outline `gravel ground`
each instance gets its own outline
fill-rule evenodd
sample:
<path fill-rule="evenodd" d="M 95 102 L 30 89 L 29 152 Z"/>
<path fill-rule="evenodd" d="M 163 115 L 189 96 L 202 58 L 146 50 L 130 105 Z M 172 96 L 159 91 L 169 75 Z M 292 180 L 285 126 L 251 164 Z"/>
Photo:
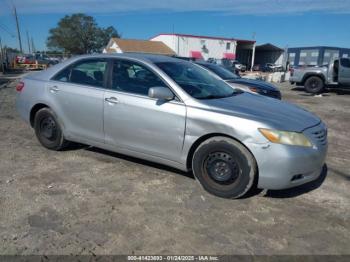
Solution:
<path fill-rule="evenodd" d="M 158 165 L 98 149 L 81 146 L 62 152 L 52 152 L 40 146 L 34 135 L 34 131 L 20 120 L 14 109 L 15 91 L 12 84 L 0 90 L 0 254 L 350 254 L 350 135 L 350 93 L 328 93 L 321 97 L 308 96 L 301 90 L 291 90 L 290 84 L 281 84 L 281 89 L 285 100 L 301 105 L 320 116 L 329 127 L 329 152 L 326 167 L 319 181 L 290 190 L 265 192 L 238 200 L 227 200 L 212 196 L 203 191 L 191 175 Z"/>

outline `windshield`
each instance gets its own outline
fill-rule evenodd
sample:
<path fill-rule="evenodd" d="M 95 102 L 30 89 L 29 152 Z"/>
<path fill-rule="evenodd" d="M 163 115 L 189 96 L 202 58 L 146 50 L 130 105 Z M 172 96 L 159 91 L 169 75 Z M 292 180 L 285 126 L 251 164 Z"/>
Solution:
<path fill-rule="evenodd" d="M 227 97 L 232 96 L 236 94 L 241 93 L 241 91 L 234 89 L 223 81 L 215 76 L 209 73 L 204 69 L 192 63 L 186 62 L 160 62 L 155 64 L 162 70 L 170 77 L 190 95 L 197 99 L 210 99 Z"/>
<path fill-rule="evenodd" d="M 240 78 L 239 76 L 221 66 L 216 65 L 212 64 L 198 64 L 204 67 L 218 75 L 221 78 L 225 80 L 236 79 Z"/>

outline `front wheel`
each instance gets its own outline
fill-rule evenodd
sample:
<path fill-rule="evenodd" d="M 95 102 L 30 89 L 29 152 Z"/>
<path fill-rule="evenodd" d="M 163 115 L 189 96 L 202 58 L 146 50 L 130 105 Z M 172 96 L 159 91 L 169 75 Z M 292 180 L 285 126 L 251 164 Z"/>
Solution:
<path fill-rule="evenodd" d="M 192 168 L 195 176 L 206 191 L 217 196 L 225 198 L 238 198 L 244 195 L 252 188 L 257 172 L 257 167 L 255 159 L 249 151 L 240 143 L 232 139 L 225 137 L 213 137 L 202 143 L 195 151 L 192 161 Z"/>
<path fill-rule="evenodd" d="M 320 77 L 316 76 L 311 76 L 306 80 L 304 85 L 306 92 L 314 94 L 318 94 L 323 92 L 322 91 L 324 90 L 324 83 L 322 79 Z"/>
<path fill-rule="evenodd" d="M 57 120 L 57 118 L 52 110 L 48 108 L 43 108 L 38 111 L 35 115 L 34 124 L 35 133 L 40 143 L 45 147 L 51 150 L 60 150 L 64 148 L 69 143 L 64 138 L 61 126 L 60 125 Z"/>

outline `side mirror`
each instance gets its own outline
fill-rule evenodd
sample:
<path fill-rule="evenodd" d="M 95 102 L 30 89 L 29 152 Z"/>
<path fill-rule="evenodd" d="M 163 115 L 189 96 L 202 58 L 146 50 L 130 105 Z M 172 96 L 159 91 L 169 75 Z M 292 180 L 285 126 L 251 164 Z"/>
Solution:
<path fill-rule="evenodd" d="M 166 100 L 168 101 L 174 99 L 174 95 L 172 91 L 169 88 L 165 87 L 153 87 L 149 89 L 148 94 L 149 97 L 158 99 L 162 100 Z"/>

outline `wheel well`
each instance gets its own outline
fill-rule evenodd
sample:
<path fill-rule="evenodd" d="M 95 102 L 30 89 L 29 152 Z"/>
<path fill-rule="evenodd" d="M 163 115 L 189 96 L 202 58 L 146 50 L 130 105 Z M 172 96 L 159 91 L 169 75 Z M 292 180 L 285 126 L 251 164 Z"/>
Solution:
<path fill-rule="evenodd" d="M 303 86 L 307 80 L 308 79 L 311 77 L 319 77 L 324 83 L 325 81 L 325 79 L 323 75 L 321 74 L 306 74 L 308 75 L 304 76 L 302 83 Z"/>
<path fill-rule="evenodd" d="M 30 124 L 33 128 L 34 126 L 34 119 L 36 114 L 40 109 L 45 108 L 50 108 L 47 105 L 40 103 L 38 104 L 37 104 L 31 109 L 30 116 Z"/>
<path fill-rule="evenodd" d="M 192 159 L 195 151 L 198 147 L 199 145 L 205 141 L 210 138 L 219 136 L 224 137 L 226 137 L 234 140 L 243 145 L 252 155 L 255 160 L 255 157 L 251 151 L 242 143 L 237 139 L 231 136 L 225 134 L 217 133 L 210 133 L 212 134 L 207 134 L 197 139 L 192 145 L 189 151 L 187 158 L 186 165 L 189 170 L 192 168 Z"/>

